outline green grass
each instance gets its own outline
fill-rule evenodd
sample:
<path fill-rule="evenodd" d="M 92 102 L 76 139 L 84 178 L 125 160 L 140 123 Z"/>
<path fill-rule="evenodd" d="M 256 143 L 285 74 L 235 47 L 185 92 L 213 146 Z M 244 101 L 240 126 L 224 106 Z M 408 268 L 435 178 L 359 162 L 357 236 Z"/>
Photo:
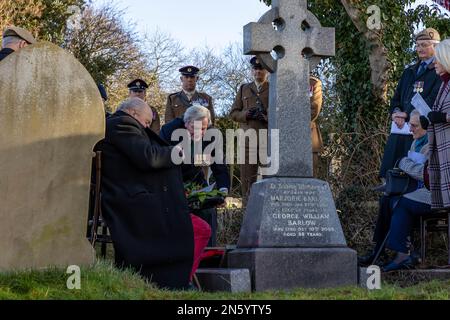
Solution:
<path fill-rule="evenodd" d="M 98 262 L 95 266 L 81 270 L 81 290 L 67 290 L 66 283 L 68 276 L 64 270 L 53 269 L 44 271 L 33 271 L 13 273 L 0 273 L 0 299 L 23 300 L 106 300 L 110 299 L 119 300 L 176 300 L 180 299 L 193 300 L 203 299 L 216 300 L 348 300 L 448 300 L 450 296 L 450 281 L 434 281 L 407 288 L 402 288 L 391 285 L 384 285 L 382 290 L 370 291 L 355 287 L 317 290 L 309 289 L 300 289 L 292 291 L 274 291 L 259 293 L 233 294 L 227 293 L 208 293 L 191 291 L 177 292 L 158 290 L 137 275 L 129 271 L 122 272 L 117 270 L 108 262 Z"/>

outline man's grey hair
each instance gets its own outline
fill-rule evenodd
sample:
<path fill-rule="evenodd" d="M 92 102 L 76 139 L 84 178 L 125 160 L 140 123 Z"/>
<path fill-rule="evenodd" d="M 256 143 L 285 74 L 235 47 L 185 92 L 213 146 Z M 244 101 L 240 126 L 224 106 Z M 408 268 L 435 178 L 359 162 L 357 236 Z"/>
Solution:
<path fill-rule="evenodd" d="M 419 118 L 421 117 L 421 113 L 416 109 L 414 109 L 410 114 L 410 118 L 417 116 Z"/>
<path fill-rule="evenodd" d="M 9 37 L 4 37 L 2 40 L 2 47 L 3 49 L 8 47 L 12 45 L 18 44 L 21 41 L 25 41 L 19 37 L 13 36 L 7 36 Z"/>
<path fill-rule="evenodd" d="M 193 122 L 197 121 L 201 121 L 205 118 L 209 119 L 208 120 L 208 125 L 211 125 L 211 116 L 210 112 L 207 108 L 200 105 L 194 105 L 190 107 L 185 111 L 184 118 L 183 118 L 185 123 Z"/>
<path fill-rule="evenodd" d="M 149 108 L 148 104 L 143 100 L 137 97 L 132 97 L 134 98 L 129 98 L 122 102 L 117 109 L 117 111 L 121 111 L 129 113 L 131 110 L 141 111 L 146 108 Z"/>

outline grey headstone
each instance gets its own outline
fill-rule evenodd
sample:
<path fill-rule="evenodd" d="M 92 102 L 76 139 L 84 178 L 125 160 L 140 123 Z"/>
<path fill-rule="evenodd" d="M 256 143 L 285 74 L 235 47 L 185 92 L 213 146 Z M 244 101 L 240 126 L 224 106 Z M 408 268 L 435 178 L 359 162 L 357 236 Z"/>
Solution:
<path fill-rule="evenodd" d="M 86 238 L 86 232 L 92 155 L 95 143 L 104 137 L 105 122 L 103 104 L 95 82 L 87 71 L 71 54 L 52 44 L 43 42 L 30 46 L 10 55 L 0 62 L 0 125 L 3 133 L 0 138 L 0 270 L 18 270 L 32 268 L 44 268 L 52 266 L 65 267 L 72 265 L 88 265 L 94 261 L 95 252 Z"/>
<path fill-rule="evenodd" d="M 347 247 L 328 183 L 312 179 L 312 154 L 310 124 L 311 118 L 311 110 L 309 92 L 309 79 L 310 67 L 314 67 L 321 58 L 334 55 L 335 39 L 333 28 L 322 28 L 316 17 L 308 11 L 306 0 L 273 0 L 271 9 L 256 23 L 250 23 L 244 27 L 244 54 L 255 54 L 260 58 L 261 62 L 270 72 L 269 130 L 279 130 L 279 155 L 271 154 L 272 158 L 278 156 L 279 170 L 274 176 L 253 185 L 238 243 L 238 249 L 228 254 L 229 267 L 250 269 L 252 277 L 252 288 L 256 290 L 281 289 L 301 287 L 322 288 L 357 284 L 357 269 L 356 252 Z M 274 60 L 270 53 L 274 49 L 278 54 L 278 59 Z M 276 31 L 273 27 L 274 22 L 278 26 Z"/>
<path fill-rule="evenodd" d="M 223 292 L 240 293 L 251 292 L 251 284 L 250 273 L 248 269 L 198 269 L 196 273 L 201 286 L 203 291 L 212 292 Z"/>
<path fill-rule="evenodd" d="M 336 210 L 329 185 L 325 182 L 313 179 L 279 178 L 273 178 L 264 180 L 253 185 L 248 208 L 245 216 L 238 243 L 238 248 L 301 247 L 347 247 L 346 242 Z"/>
<path fill-rule="evenodd" d="M 322 28 L 317 18 L 308 11 L 306 0 L 274 0 L 272 4 L 272 9 L 262 17 L 258 23 L 250 23 L 244 27 L 244 54 L 257 54 L 271 72 L 270 80 L 269 123 L 269 129 L 279 129 L 280 144 L 279 171 L 277 176 L 290 177 L 312 177 L 312 150 L 310 126 L 311 116 L 309 89 L 310 60 L 306 57 L 326 57 L 335 55 L 335 37 L 333 28 Z M 275 48 L 280 48 L 284 56 L 280 59 L 274 61 L 269 53 Z M 274 30 L 272 23 L 277 20 L 283 22 L 279 30 Z M 305 31 L 300 27 L 305 25 Z M 305 58 L 300 55 L 305 52 Z"/>

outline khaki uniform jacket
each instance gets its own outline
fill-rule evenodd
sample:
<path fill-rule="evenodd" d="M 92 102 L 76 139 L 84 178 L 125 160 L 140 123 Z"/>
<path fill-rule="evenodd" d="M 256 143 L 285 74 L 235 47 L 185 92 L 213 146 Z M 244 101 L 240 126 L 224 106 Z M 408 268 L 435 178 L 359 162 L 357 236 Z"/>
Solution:
<path fill-rule="evenodd" d="M 261 100 L 263 107 L 268 115 L 269 99 L 269 83 L 267 82 L 263 84 L 260 92 L 257 91 L 257 85 L 253 82 L 241 86 L 234 103 L 232 106 L 230 116 L 233 120 L 240 123 L 240 127 L 245 130 L 250 129 L 256 129 L 256 130 L 268 128 L 268 123 L 257 120 L 251 120 L 247 121 L 246 116 L 248 111 L 253 108 L 257 106 L 257 99 L 258 95 Z"/>
<path fill-rule="evenodd" d="M 196 91 L 194 95 L 190 101 L 183 91 L 179 91 L 181 92 L 174 93 L 168 96 L 165 113 L 165 123 L 169 123 L 176 118 L 182 118 L 187 109 L 195 103 L 198 103 L 203 106 L 209 109 L 211 115 L 211 119 L 213 126 L 215 119 L 215 114 L 214 110 L 212 97 L 205 93 L 199 92 Z"/>
<path fill-rule="evenodd" d="M 323 146 L 323 142 L 319 126 L 316 123 L 321 111 L 323 102 L 322 89 L 322 83 L 318 78 L 311 76 L 310 79 L 310 92 L 311 98 L 310 96 L 311 108 L 311 129 L 312 145 L 313 153 L 318 153 L 322 151 Z"/>

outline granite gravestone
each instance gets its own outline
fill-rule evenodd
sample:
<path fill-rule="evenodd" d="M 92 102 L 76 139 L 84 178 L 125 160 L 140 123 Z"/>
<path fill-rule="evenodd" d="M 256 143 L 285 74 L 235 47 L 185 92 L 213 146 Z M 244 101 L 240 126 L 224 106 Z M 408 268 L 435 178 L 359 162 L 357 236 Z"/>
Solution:
<path fill-rule="evenodd" d="M 62 49 L 49 43 L 39 43 L 12 54 L 0 63 L 0 125 L 2 132 L 0 139 L 0 271 L 75 265 L 81 266 L 94 262 L 94 252 L 86 238 L 86 230 L 92 151 L 94 144 L 104 136 L 104 114 L 102 101 L 95 83 L 88 72 L 73 56 Z"/>
<path fill-rule="evenodd" d="M 229 254 L 229 267 L 234 268 L 247 268 L 251 270 L 253 290 L 284 289 L 299 287 L 331 287 L 357 284 L 357 269 L 356 252 L 348 248 L 336 210 L 330 188 L 327 183 L 312 178 L 312 155 L 310 125 L 309 70 L 316 65 L 322 57 L 334 55 L 334 29 L 322 28 L 317 18 L 308 11 L 306 0 L 273 0 L 271 9 L 256 23 L 250 23 L 244 27 L 244 54 L 256 54 L 267 69 L 271 72 L 270 85 L 269 129 L 279 129 L 279 173 L 253 185 L 238 243 L 237 249 Z M 276 52 L 276 59 L 272 58 L 271 51 Z M 278 155 L 271 155 L 272 161 Z"/>

